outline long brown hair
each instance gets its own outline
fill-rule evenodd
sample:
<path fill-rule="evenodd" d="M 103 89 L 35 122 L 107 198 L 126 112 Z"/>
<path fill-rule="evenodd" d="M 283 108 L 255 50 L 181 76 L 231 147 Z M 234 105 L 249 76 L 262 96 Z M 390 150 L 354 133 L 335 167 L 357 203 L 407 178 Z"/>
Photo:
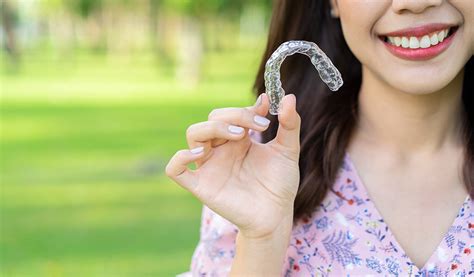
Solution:
<path fill-rule="evenodd" d="M 254 85 L 255 96 L 265 91 L 264 82 L 265 62 L 281 43 L 290 40 L 305 40 L 317 43 L 340 71 L 345 83 L 338 92 L 331 92 L 315 73 L 315 69 L 304 55 L 295 55 L 287 58 L 281 68 L 282 83 L 286 92 L 295 94 L 297 98 L 297 110 L 301 117 L 300 148 L 300 183 L 294 206 L 294 221 L 309 215 L 319 206 L 335 180 L 358 117 L 358 96 L 361 83 L 361 64 L 352 53 L 344 39 L 339 19 L 331 17 L 329 0 L 275 0 L 267 44 Z M 465 156 L 463 170 L 463 178 L 470 195 L 474 197 L 474 79 L 465 77 L 462 96 L 464 110 L 463 129 L 465 144 Z M 262 142 L 268 142 L 276 136 L 278 126 L 277 117 L 269 114 L 268 117 L 271 121 L 269 128 L 262 135 Z M 465 67 L 465 76 L 474 76 L 474 64 L 472 56 Z"/>

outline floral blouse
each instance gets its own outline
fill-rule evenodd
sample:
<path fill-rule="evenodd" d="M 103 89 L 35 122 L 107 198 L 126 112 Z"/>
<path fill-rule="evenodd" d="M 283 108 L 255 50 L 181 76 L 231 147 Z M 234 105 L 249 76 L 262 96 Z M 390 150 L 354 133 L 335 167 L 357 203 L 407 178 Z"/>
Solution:
<path fill-rule="evenodd" d="M 474 201 L 467 195 L 453 223 L 425 265 L 420 269 L 411 261 L 393 235 L 371 200 L 352 163 L 347 151 L 334 185 L 318 208 L 308 217 L 300 219 L 293 227 L 291 238 L 282 269 L 282 276 L 463 276 L 474 275 Z M 193 254 L 190 271 L 179 276 L 228 276 L 235 253 L 235 240 L 238 231 L 237 227 L 208 208 L 203 205 L 200 233 L 200 240 Z M 259 140 L 259 134 L 251 132 L 251 137 Z"/>

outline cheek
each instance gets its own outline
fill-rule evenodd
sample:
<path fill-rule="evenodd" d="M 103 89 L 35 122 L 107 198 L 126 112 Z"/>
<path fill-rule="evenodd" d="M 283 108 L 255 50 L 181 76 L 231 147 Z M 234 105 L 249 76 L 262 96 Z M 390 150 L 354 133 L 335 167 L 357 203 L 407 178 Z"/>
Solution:
<path fill-rule="evenodd" d="M 379 4 L 384 1 L 379 2 L 375 1 L 363 1 L 343 0 L 338 2 L 338 6 L 339 10 L 341 23 L 346 31 L 347 35 L 357 34 L 357 32 L 364 31 L 365 34 L 370 34 L 372 27 L 376 21 L 383 13 L 383 5 Z M 376 11 L 380 11 L 379 13 Z"/>
<path fill-rule="evenodd" d="M 338 3 L 342 30 L 346 41 L 353 54 L 363 63 L 369 59 L 374 47 L 377 38 L 373 29 L 378 19 L 382 17 L 390 5 L 390 0 L 385 0 L 373 1 L 369 0 L 365 1 L 341 0 Z"/>
<path fill-rule="evenodd" d="M 470 44 L 471 55 L 474 55 L 474 4 L 472 0 L 461 0 L 457 1 L 451 1 L 451 5 L 461 14 L 463 18 L 464 30 L 465 41 Z"/>

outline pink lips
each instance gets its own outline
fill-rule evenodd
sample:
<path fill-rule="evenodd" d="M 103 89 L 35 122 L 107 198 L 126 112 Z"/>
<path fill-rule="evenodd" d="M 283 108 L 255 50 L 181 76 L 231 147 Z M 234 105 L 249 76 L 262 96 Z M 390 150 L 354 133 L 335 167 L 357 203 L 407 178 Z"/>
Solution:
<path fill-rule="evenodd" d="M 426 48 L 422 48 L 412 49 L 408 48 L 398 47 L 390 43 L 386 42 L 381 38 L 382 41 L 389 51 L 396 56 L 403 59 L 417 61 L 430 59 L 440 54 L 449 47 L 455 35 L 457 30 L 452 30 L 452 34 L 436 45 Z M 431 24 L 418 27 L 404 29 L 381 35 L 384 36 L 402 36 L 409 37 L 411 36 L 420 37 L 424 35 L 452 27 L 455 25 L 444 24 L 440 24 Z"/>
<path fill-rule="evenodd" d="M 448 28 L 456 26 L 452 24 L 435 23 L 433 24 L 429 24 L 417 27 L 407 28 L 384 34 L 381 35 L 386 36 L 405 36 L 407 37 L 414 36 L 418 37 L 430 33 L 437 31 L 440 31 Z"/>

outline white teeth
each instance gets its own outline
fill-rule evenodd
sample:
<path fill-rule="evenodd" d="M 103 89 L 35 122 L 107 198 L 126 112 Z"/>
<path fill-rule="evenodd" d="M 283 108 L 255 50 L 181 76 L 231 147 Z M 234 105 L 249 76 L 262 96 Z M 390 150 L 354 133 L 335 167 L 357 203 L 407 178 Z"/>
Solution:
<path fill-rule="evenodd" d="M 400 46 L 402 43 L 402 41 L 400 37 L 395 37 L 394 40 L 395 43 L 393 43 L 397 46 Z"/>
<path fill-rule="evenodd" d="M 408 38 L 404 37 L 402 37 L 401 40 L 401 44 L 403 48 L 408 48 L 409 46 L 409 42 Z"/>
<path fill-rule="evenodd" d="M 431 46 L 431 42 L 429 37 L 430 36 L 426 35 L 425 36 L 424 35 L 420 41 L 420 47 L 423 48 L 427 48 Z"/>
<path fill-rule="evenodd" d="M 419 42 L 419 40 L 415 37 L 410 37 L 409 43 L 409 47 L 412 49 L 416 49 L 420 47 Z"/>
<path fill-rule="evenodd" d="M 444 30 L 441 31 L 437 34 L 439 42 L 442 42 L 444 40 L 445 36 Z"/>
<path fill-rule="evenodd" d="M 443 30 L 438 32 L 426 35 L 422 37 L 393 37 L 387 36 L 387 40 L 389 43 L 398 47 L 409 48 L 413 49 L 422 48 L 428 48 L 432 46 L 436 45 L 444 40 L 448 36 L 450 28 Z"/>
<path fill-rule="evenodd" d="M 438 38 L 437 34 L 433 34 L 430 39 L 431 45 L 437 45 L 439 41 L 438 42 Z"/>

